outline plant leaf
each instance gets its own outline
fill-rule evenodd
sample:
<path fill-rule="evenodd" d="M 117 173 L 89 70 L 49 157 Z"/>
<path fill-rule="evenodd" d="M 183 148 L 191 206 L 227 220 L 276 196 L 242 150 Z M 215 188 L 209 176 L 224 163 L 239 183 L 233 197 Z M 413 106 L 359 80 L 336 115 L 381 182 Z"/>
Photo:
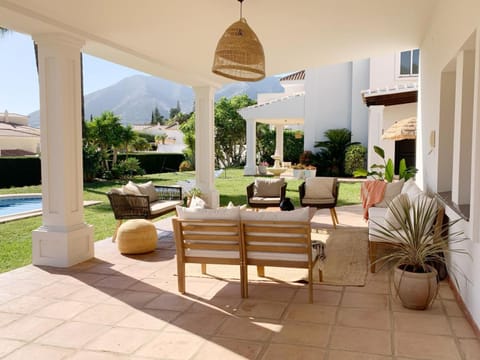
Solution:
<path fill-rule="evenodd" d="M 406 162 L 404 158 L 403 157 L 400 161 L 399 166 L 399 178 L 401 179 L 406 178 L 407 174 L 407 169 Z"/>
<path fill-rule="evenodd" d="M 374 149 L 375 153 L 376 153 L 383 159 L 385 159 L 385 153 L 383 149 L 381 147 L 374 145 Z"/>
<path fill-rule="evenodd" d="M 391 182 L 393 181 L 394 173 L 394 167 L 392 159 L 388 159 L 385 169 L 385 179 L 387 182 Z"/>

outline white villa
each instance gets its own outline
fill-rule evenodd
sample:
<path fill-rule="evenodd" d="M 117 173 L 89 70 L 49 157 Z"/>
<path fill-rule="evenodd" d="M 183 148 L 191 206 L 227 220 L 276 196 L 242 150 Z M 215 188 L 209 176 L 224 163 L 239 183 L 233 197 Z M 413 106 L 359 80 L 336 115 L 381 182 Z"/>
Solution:
<path fill-rule="evenodd" d="M 349 126 L 362 142 L 372 135 L 367 129 L 379 133 L 382 121 L 394 121 L 386 104 L 371 104 L 369 115 L 359 95 L 362 90 L 371 89 L 363 95 L 367 101 L 374 96 L 375 86 L 388 89 L 380 96 L 400 95 L 404 92 L 401 86 L 390 90 L 392 83 L 378 84 L 366 72 L 373 64 L 361 59 L 387 57 L 406 49 L 420 49 L 421 57 L 418 87 L 416 154 L 417 182 L 423 190 L 443 194 L 447 214 L 450 219 L 459 219 L 458 229 L 463 230 L 468 240 L 462 244 L 471 256 L 454 255 L 448 260 L 466 275 L 469 281 L 460 281 L 457 291 L 473 324 L 480 327 L 480 189 L 477 185 L 480 177 L 480 0 L 344 0 L 340 1 L 324 0 L 284 1 L 280 0 L 246 0 L 243 6 L 243 13 L 263 44 L 268 75 L 284 73 L 293 69 L 306 69 L 305 95 L 295 99 L 305 104 L 303 113 L 292 114 L 291 118 L 302 119 L 311 127 L 305 138 L 307 149 L 322 133 L 316 122 L 326 121 L 325 128 Z M 81 98 L 80 53 L 83 52 L 174 81 L 192 86 L 195 94 L 196 134 L 196 182 L 211 207 L 219 206 L 219 195 L 214 184 L 214 90 L 229 81 L 210 72 L 217 41 L 228 26 L 239 18 L 238 2 L 233 0 L 175 1 L 130 1 L 0 0 L 0 26 L 30 35 L 38 46 L 42 159 L 43 214 L 41 227 L 32 232 L 33 264 L 69 267 L 92 258 L 94 254 L 93 228 L 85 222 L 83 207 L 81 131 Z M 345 108 L 339 117 L 321 102 L 326 98 L 308 99 L 318 85 L 318 95 L 331 93 L 338 97 L 351 98 L 351 108 Z M 321 83 L 322 68 L 348 75 L 331 83 Z M 364 118 L 368 116 L 370 125 L 363 127 L 360 119 L 353 119 L 347 114 L 352 111 Z M 462 359 L 479 359 L 479 350 L 477 342 L 475 349 Z M 448 358 L 443 353 L 437 358 L 460 359 L 460 355 Z M 423 335 L 424 340 L 434 335 Z"/>
<path fill-rule="evenodd" d="M 28 117 L 26 116 L 14 113 L 9 113 L 6 109 L 5 112 L 0 114 L 0 156 L 11 155 L 37 154 L 40 153 L 40 133 L 39 129 L 28 126 Z"/>
<path fill-rule="evenodd" d="M 379 160 L 373 151 L 373 145 L 381 146 L 385 150 L 386 156 L 395 159 L 415 152 L 415 140 L 408 142 L 405 149 L 399 146 L 402 142 L 383 139 L 384 132 L 397 122 L 406 118 L 417 117 L 417 85 L 419 58 L 419 49 L 403 51 L 367 59 L 303 70 L 281 78 L 280 83 L 285 88 L 285 93 L 259 94 L 256 105 L 242 109 L 238 112 L 247 120 L 247 158 L 244 175 L 256 175 L 255 136 L 255 123 L 260 122 L 270 124 L 276 128 L 276 152 L 283 161 L 283 131 L 286 126 L 292 127 L 301 126 L 304 130 L 304 149 L 316 152 L 314 145 L 316 141 L 324 140 L 324 132 L 329 129 L 346 128 L 352 132 L 352 141 L 359 142 L 368 148 L 368 167 Z"/>

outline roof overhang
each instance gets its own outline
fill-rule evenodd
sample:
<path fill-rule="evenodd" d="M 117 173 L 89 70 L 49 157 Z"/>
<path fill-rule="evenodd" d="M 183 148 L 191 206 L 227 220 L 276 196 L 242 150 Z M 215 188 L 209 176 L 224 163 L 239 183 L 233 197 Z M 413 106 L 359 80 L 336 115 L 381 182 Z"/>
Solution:
<path fill-rule="evenodd" d="M 238 110 L 238 112 L 244 119 L 253 119 L 258 122 L 276 125 L 304 125 L 305 93 L 299 93 L 278 98 L 265 103 L 251 106 Z"/>
<path fill-rule="evenodd" d="M 211 70 L 215 48 L 218 40 L 227 27 L 239 18 L 239 7 L 237 1 L 213 0 L 194 1 L 188 0 L 163 1 L 147 0 L 36 0 L 0 0 L 0 26 L 28 34 L 63 33 L 83 40 L 85 53 L 140 70 L 150 74 L 192 86 L 219 86 L 232 81 L 213 74 Z M 261 41 L 265 51 L 267 76 L 301 69 L 365 58 L 419 46 L 429 25 L 430 18 L 438 0 L 404 0 L 400 2 L 392 0 L 303 0 L 300 6 L 294 2 L 283 0 L 251 1 L 244 2 L 242 13 Z M 279 37 L 279 24 L 288 24 L 288 31 L 283 31 Z"/>

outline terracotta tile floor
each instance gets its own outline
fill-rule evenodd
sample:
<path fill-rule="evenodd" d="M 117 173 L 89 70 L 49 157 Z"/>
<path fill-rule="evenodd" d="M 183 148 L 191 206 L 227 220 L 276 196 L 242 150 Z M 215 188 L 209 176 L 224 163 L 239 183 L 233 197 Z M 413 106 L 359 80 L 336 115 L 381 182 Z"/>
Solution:
<path fill-rule="evenodd" d="M 304 285 L 283 284 L 270 282 L 252 282 L 249 287 L 250 298 L 241 300 L 239 283 L 210 278 L 187 277 L 188 295 L 182 296 L 177 292 L 175 252 L 169 219 L 155 223 L 160 237 L 158 250 L 151 254 L 127 257 L 119 254 L 115 245 L 108 239 L 95 243 L 95 259 L 67 269 L 28 266 L 0 275 L 0 358 L 12 359 L 277 359 L 354 360 L 409 360 L 422 359 L 467 360 L 480 359 L 480 343 L 459 309 L 447 284 L 442 283 L 439 297 L 429 311 L 412 311 L 405 309 L 391 297 L 387 272 L 368 275 L 366 287 L 351 287 L 315 285 L 315 304 L 307 304 L 307 293 Z M 338 208 L 338 215 L 343 225 L 364 226 L 358 206 Z M 315 220 L 320 227 L 330 226 L 329 210 L 317 212 Z"/>

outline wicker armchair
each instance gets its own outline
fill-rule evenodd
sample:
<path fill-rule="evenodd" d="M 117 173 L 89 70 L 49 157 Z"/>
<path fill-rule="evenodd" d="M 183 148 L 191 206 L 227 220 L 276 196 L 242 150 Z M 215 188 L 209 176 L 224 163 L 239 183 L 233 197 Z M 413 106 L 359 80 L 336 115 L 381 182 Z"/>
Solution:
<path fill-rule="evenodd" d="M 115 241 L 117 231 L 123 220 L 132 219 L 153 219 L 175 210 L 176 205 L 183 205 L 182 191 L 182 187 L 172 186 L 155 186 L 155 190 L 158 196 L 158 200 L 151 202 L 148 195 L 134 195 L 122 193 L 113 189 L 106 194 L 110 202 L 117 224 L 112 240 Z"/>
<path fill-rule="evenodd" d="M 336 228 L 336 226 L 339 222 L 335 208 L 337 204 L 339 184 L 337 178 L 319 177 L 314 177 L 312 178 L 307 178 L 299 187 L 299 194 L 301 206 L 305 207 L 307 206 L 322 209 L 328 208 L 330 211 L 333 227 Z"/>
<path fill-rule="evenodd" d="M 260 208 L 275 207 L 279 207 L 280 203 L 285 199 L 286 189 L 287 184 L 285 183 L 283 178 L 277 179 L 269 179 L 257 178 L 254 182 L 248 185 L 246 189 L 247 193 L 247 201 L 249 206 L 256 209 Z"/>

